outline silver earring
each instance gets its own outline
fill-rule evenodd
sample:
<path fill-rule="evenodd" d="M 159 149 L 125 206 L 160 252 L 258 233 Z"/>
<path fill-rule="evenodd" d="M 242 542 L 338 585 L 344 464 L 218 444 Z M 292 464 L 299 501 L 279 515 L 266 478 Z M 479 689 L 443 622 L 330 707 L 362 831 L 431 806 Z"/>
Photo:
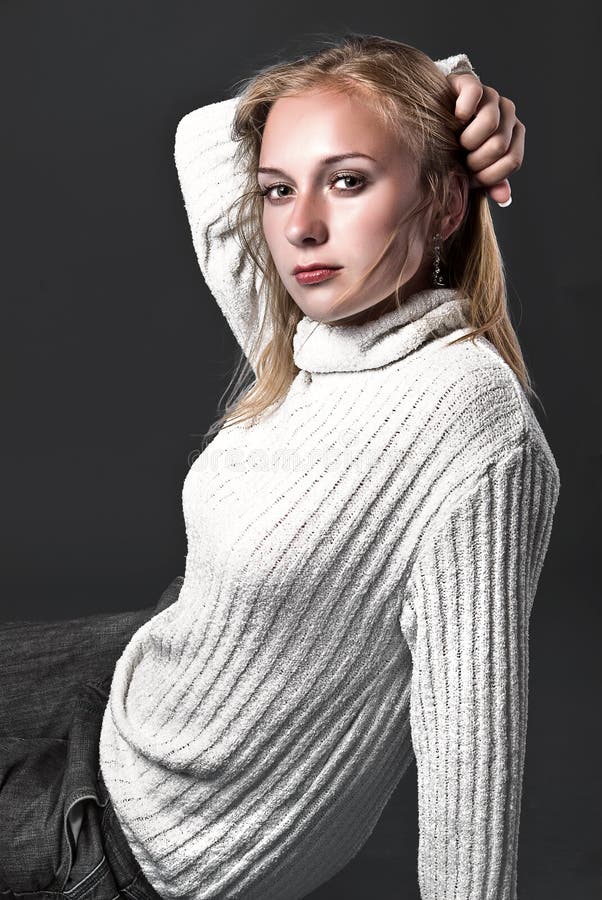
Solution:
<path fill-rule="evenodd" d="M 442 242 L 440 233 L 436 233 L 434 236 L 434 252 L 433 275 L 433 286 L 436 288 L 441 287 L 445 287 L 445 282 L 441 272 L 441 248 Z"/>

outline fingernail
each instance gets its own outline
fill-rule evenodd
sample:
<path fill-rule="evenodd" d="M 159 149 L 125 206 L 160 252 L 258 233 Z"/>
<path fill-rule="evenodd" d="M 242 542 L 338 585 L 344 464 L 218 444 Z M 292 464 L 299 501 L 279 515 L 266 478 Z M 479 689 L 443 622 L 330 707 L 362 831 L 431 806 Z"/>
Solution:
<path fill-rule="evenodd" d="M 512 202 L 512 195 L 510 195 L 509 199 L 506 201 L 502 203 L 503 202 L 498 202 L 498 205 L 503 208 L 509 206 Z"/>

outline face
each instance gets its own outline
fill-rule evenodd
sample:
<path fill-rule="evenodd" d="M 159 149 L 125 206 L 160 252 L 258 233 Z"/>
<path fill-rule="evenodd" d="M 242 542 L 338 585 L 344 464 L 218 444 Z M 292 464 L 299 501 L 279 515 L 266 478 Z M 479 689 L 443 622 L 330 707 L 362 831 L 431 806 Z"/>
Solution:
<path fill-rule="evenodd" d="M 332 92 L 317 91 L 279 99 L 272 105 L 265 124 L 257 176 L 260 189 L 268 189 L 263 201 L 263 232 L 276 268 L 290 296 L 310 319 L 339 324 L 358 324 L 394 307 L 393 293 L 406 255 L 406 241 L 412 237 L 401 282 L 404 296 L 430 286 L 430 265 L 423 264 L 430 223 L 429 209 L 401 225 L 400 232 L 370 277 L 335 308 L 336 300 L 375 263 L 393 229 L 419 200 L 418 172 L 410 156 L 362 99 Z M 292 270 L 316 262 L 340 267 L 334 275 L 316 283 L 299 283 Z M 339 161 L 327 161 L 328 157 L 351 154 Z"/>

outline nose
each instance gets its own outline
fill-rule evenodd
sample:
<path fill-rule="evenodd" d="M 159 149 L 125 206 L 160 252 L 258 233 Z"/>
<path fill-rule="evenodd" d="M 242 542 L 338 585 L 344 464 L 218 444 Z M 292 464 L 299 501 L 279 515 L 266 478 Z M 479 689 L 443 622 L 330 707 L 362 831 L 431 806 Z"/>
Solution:
<path fill-rule="evenodd" d="M 328 229 L 320 202 L 308 194 L 305 198 L 298 195 L 294 202 L 285 229 L 285 234 L 290 243 L 296 246 L 302 246 L 309 242 L 320 244 L 328 238 Z"/>

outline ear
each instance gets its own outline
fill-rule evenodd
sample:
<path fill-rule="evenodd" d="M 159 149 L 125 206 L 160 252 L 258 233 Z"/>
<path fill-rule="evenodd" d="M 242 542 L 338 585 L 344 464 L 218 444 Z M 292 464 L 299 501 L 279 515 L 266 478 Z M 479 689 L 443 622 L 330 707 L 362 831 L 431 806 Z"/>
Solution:
<path fill-rule="evenodd" d="M 469 191 L 470 189 L 468 175 L 455 171 L 450 174 L 448 186 L 448 198 L 445 215 L 442 218 L 439 230 L 442 236 L 445 241 L 453 232 L 457 230 L 463 221 L 468 202 Z"/>

